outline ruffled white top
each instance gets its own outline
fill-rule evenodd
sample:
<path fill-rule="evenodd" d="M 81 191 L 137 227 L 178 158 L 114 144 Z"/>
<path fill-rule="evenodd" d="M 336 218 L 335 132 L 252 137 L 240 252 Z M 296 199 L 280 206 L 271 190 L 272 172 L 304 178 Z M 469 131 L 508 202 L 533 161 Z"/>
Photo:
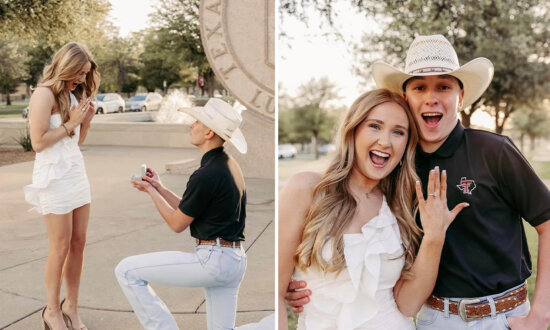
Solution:
<path fill-rule="evenodd" d="M 312 292 L 310 302 L 304 306 L 304 310 L 300 315 L 298 322 L 298 330 L 321 330 L 336 329 L 341 330 L 364 329 L 398 329 L 402 330 L 415 329 L 412 318 L 407 318 L 401 314 L 397 308 L 393 294 L 393 288 L 400 276 L 404 263 L 403 248 L 397 221 L 390 209 L 384 196 L 380 212 L 361 228 L 361 233 L 353 234 L 344 234 L 344 253 L 347 267 L 336 277 L 334 273 L 324 274 L 319 270 L 311 268 L 304 272 L 296 268 L 294 274 L 294 280 L 306 280 L 308 289 Z M 332 257 L 332 239 L 325 244 L 322 254 L 326 261 Z"/>
<path fill-rule="evenodd" d="M 65 214 L 74 209 L 90 202 L 90 188 L 83 161 L 83 157 L 78 144 L 80 133 L 80 125 L 75 128 L 75 135 L 71 137 L 66 136 L 56 143 L 40 152 L 36 153 L 32 180 L 32 184 L 24 187 L 25 198 L 28 203 L 32 204 L 37 211 L 42 214 L 52 213 L 57 214 Z M 61 114 L 57 113 L 50 116 L 49 131 L 58 128 L 62 123 Z M 77 104 L 76 97 L 70 92 L 71 103 L 70 107 Z"/>

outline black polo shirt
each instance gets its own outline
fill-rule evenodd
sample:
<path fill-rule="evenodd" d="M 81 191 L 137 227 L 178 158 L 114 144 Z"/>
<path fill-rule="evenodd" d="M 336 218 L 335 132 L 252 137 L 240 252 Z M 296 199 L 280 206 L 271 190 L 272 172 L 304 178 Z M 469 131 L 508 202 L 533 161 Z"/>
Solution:
<path fill-rule="evenodd" d="M 195 218 L 190 225 L 191 236 L 203 240 L 213 240 L 219 237 L 229 241 L 243 241 L 244 237 L 246 196 L 246 192 L 243 187 L 242 194 L 231 171 L 228 162 L 233 161 L 224 151 L 223 146 L 206 152 L 201 159 L 201 166 L 190 177 L 178 208 L 184 213 Z"/>
<path fill-rule="evenodd" d="M 550 192 L 531 167 L 528 162 L 508 137 L 481 130 L 465 128 L 458 122 L 451 134 L 439 149 L 430 154 L 422 152 L 420 145 L 417 149 L 416 161 L 417 171 L 426 192 L 429 171 L 436 166 L 447 171 L 447 194 L 449 210 L 462 202 L 468 202 L 470 206 L 462 210 L 448 229 L 442 253 L 438 276 L 434 290 L 435 295 L 441 297 L 477 297 L 499 293 L 524 282 L 531 274 L 531 261 L 522 220 L 523 217 L 531 226 L 536 226 L 550 219 Z"/>

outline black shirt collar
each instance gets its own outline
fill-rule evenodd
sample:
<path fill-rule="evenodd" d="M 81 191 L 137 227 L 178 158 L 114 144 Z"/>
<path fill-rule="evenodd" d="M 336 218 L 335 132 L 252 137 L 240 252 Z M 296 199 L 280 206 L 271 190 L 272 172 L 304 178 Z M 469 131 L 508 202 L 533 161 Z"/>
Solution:
<path fill-rule="evenodd" d="M 222 145 L 222 147 L 215 148 L 210 150 L 203 155 L 201 159 L 201 167 L 205 165 L 208 161 L 223 152 L 224 149 Z"/>
<path fill-rule="evenodd" d="M 450 134 L 444 142 L 435 152 L 431 153 L 427 153 L 422 150 L 419 143 L 417 149 L 417 154 L 424 156 L 428 156 L 432 155 L 440 157 L 445 158 L 451 157 L 458 148 L 462 139 L 464 135 L 464 127 L 461 125 L 460 120 L 457 120 L 457 124 Z"/>

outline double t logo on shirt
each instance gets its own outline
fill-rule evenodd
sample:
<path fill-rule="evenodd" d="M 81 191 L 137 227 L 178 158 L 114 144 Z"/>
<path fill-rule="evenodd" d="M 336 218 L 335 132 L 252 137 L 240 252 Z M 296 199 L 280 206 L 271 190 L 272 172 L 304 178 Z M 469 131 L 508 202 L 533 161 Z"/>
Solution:
<path fill-rule="evenodd" d="M 471 195 L 473 190 L 476 188 L 476 185 L 474 180 L 467 179 L 466 177 L 462 177 L 458 186 L 457 184 L 458 189 L 462 191 L 463 194 L 467 194 Z"/>

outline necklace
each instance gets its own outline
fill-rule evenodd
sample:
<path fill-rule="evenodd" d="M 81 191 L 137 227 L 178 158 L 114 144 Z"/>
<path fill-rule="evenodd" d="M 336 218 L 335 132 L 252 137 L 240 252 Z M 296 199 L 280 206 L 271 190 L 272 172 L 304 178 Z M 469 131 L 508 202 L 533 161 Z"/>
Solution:
<path fill-rule="evenodd" d="M 375 196 L 373 195 L 376 193 L 375 189 L 377 188 L 373 188 L 370 192 L 366 192 L 365 195 L 368 200 L 370 198 Z"/>

